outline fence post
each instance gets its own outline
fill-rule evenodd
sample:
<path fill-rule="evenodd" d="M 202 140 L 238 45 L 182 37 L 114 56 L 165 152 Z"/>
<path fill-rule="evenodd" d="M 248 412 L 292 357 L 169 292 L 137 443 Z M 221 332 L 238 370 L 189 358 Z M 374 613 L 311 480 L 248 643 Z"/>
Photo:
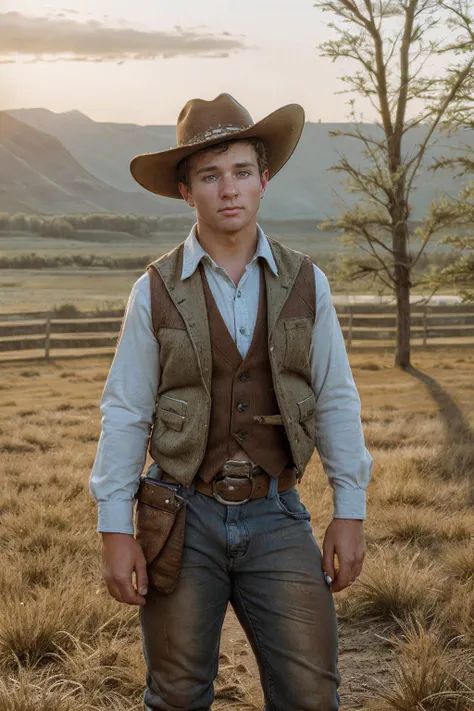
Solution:
<path fill-rule="evenodd" d="M 352 340 L 353 318 L 353 308 L 351 304 L 349 307 L 349 325 L 348 336 L 347 347 L 347 351 L 351 351 Z"/>
<path fill-rule="evenodd" d="M 427 308 L 426 306 L 427 305 L 423 306 L 423 347 L 426 347 L 427 339 Z"/>
<path fill-rule="evenodd" d="M 46 325 L 45 334 L 45 359 L 48 359 L 50 354 L 50 350 L 51 322 L 51 312 L 47 315 L 45 327 Z"/>

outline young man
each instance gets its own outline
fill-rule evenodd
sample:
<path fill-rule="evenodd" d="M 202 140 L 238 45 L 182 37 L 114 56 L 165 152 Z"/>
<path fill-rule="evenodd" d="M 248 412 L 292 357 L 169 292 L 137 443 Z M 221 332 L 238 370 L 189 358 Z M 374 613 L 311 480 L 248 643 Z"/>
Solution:
<path fill-rule="evenodd" d="M 212 101 L 190 100 L 181 111 L 177 124 L 178 148 L 135 157 L 130 165 L 133 176 L 143 187 L 157 194 L 185 200 L 196 212 L 196 223 L 184 243 L 154 262 L 132 287 L 116 352 L 101 399 L 102 430 L 89 488 L 99 507 L 98 529 L 103 539 L 103 577 L 112 596 L 120 602 L 139 605 L 147 674 L 144 700 L 147 711 L 206 711 L 213 702 L 221 629 L 229 601 L 243 627 L 257 659 L 267 711 L 331 711 L 339 708 L 339 688 L 337 624 L 332 594 L 352 584 L 362 569 L 364 554 L 365 490 L 370 478 L 371 458 L 365 447 L 360 418 L 360 401 L 352 376 L 326 277 L 306 256 L 266 237 L 257 223 L 257 212 L 270 180 L 284 165 L 299 142 L 305 115 L 300 105 L 287 105 L 255 124 L 246 109 L 226 93 Z M 334 513 L 326 531 L 321 552 L 313 536 L 309 515 L 295 488 L 316 446 L 333 490 Z M 133 506 L 149 443 L 153 462 L 146 476 L 148 500 L 139 496 L 140 542 L 134 537 Z M 168 522 L 178 500 L 184 501 L 186 516 L 181 539 Z M 163 592 L 157 570 L 166 575 L 180 563 L 179 577 Z M 158 541 L 166 540 L 161 554 L 156 556 Z M 153 494 L 162 507 L 153 507 Z"/>

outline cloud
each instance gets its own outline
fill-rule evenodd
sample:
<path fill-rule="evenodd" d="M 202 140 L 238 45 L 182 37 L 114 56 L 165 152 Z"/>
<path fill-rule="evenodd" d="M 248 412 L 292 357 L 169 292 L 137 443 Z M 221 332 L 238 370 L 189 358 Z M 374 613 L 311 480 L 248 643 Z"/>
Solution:
<path fill-rule="evenodd" d="M 89 61 L 144 60 L 182 56 L 205 57 L 227 57 L 229 53 L 247 48 L 243 41 L 224 32 L 221 36 L 177 27 L 170 31 L 147 31 L 134 29 L 130 27 L 111 27 L 98 20 L 88 20 L 82 23 L 75 19 L 62 17 L 38 17 L 26 16 L 17 12 L 0 13 L 0 57 L 7 58 L 20 55 L 32 57 L 31 62 L 65 59 L 75 61 Z"/>

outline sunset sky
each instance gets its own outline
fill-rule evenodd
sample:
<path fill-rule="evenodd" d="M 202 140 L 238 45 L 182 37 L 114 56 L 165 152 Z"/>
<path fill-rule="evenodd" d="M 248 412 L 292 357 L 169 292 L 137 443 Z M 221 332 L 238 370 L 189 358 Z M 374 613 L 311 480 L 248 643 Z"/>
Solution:
<path fill-rule="evenodd" d="M 319 56 L 317 44 L 334 36 L 325 26 L 333 17 L 314 8 L 311 0 L 116 0 L 52 0 L 45 5 L 39 0 L 0 0 L 0 109 L 43 107 L 59 112 L 78 109 L 97 121 L 131 122 L 141 124 L 174 124 L 182 105 L 193 96 L 210 100 L 222 91 L 229 92 L 248 108 L 256 120 L 284 104 L 294 102 L 302 103 L 309 121 L 339 122 L 348 120 L 348 96 L 334 94 L 345 86 L 337 77 L 355 70 L 357 65 L 350 60 L 339 60 L 333 64 L 329 58 Z M 370 104 L 359 101 L 358 106 L 366 122 L 377 118 Z"/>

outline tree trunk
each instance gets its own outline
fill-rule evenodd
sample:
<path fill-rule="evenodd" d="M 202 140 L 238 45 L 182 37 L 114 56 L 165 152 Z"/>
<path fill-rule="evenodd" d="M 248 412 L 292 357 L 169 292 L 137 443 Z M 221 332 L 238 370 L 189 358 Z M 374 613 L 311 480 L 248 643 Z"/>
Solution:
<path fill-rule="evenodd" d="M 400 193 L 398 202 L 402 209 L 396 210 L 393 219 L 394 228 L 393 233 L 394 269 L 395 287 L 395 292 L 397 308 L 396 348 L 395 353 L 395 366 L 405 368 L 410 367 L 410 298 L 411 276 L 410 264 L 408 252 L 406 209 L 399 186 Z"/>
<path fill-rule="evenodd" d="M 397 322 L 395 360 L 395 367 L 407 368 L 410 364 L 410 277 L 408 268 L 402 265 L 395 266 L 396 284 Z"/>

